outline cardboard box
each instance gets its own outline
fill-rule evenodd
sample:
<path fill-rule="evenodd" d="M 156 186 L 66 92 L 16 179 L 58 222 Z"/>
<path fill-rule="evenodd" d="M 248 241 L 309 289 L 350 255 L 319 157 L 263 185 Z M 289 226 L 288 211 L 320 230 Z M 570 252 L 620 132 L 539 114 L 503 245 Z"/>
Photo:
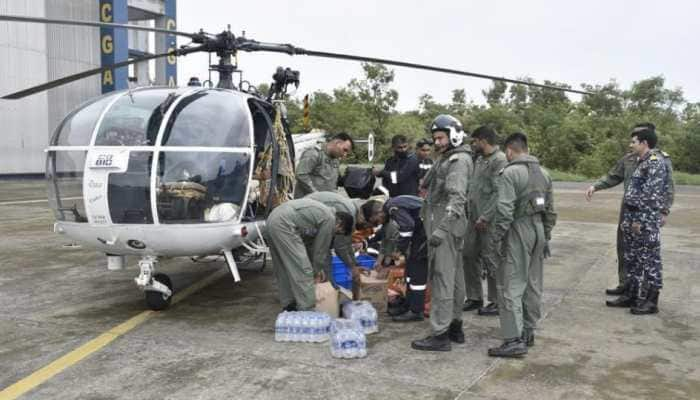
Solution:
<path fill-rule="evenodd" d="M 368 275 L 361 274 L 360 279 L 357 300 L 366 300 L 371 302 L 378 312 L 385 312 L 387 308 L 387 278 L 379 279 L 375 271 L 370 271 L 372 272 Z"/>

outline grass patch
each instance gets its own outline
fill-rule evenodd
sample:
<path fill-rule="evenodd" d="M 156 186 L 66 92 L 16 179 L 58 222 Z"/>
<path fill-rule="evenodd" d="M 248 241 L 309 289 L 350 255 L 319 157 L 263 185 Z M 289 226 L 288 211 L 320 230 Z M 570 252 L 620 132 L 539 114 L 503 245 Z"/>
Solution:
<path fill-rule="evenodd" d="M 553 181 L 558 182 L 562 181 L 567 182 L 582 182 L 591 181 L 595 179 L 587 177 L 586 176 L 573 173 L 560 171 L 552 169 L 547 169 Z"/>
<path fill-rule="evenodd" d="M 700 174 L 692 174 L 679 171 L 674 171 L 673 173 L 674 183 L 677 185 L 700 185 Z"/>

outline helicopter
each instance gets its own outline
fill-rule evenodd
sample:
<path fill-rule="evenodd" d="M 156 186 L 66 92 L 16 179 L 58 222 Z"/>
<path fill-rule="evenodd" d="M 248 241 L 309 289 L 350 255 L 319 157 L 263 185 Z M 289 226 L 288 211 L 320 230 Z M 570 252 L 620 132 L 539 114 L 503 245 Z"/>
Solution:
<path fill-rule="evenodd" d="M 190 43 L 164 53 L 135 58 L 71 75 L 3 96 L 5 100 L 19 99 L 109 70 L 163 57 L 178 57 L 197 52 L 215 53 L 220 62 L 209 67 L 219 75 L 217 86 L 145 87 L 108 93 L 83 103 L 64 118 L 51 137 L 46 153 L 46 175 L 50 206 L 55 215 L 54 231 L 106 255 L 109 270 L 123 269 L 126 256 L 138 256 L 139 274 L 134 281 L 144 293 L 147 306 L 155 311 L 169 307 L 173 294 L 173 286 L 169 276 L 157 271 L 159 259 L 178 256 L 198 257 L 223 255 L 234 280 L 240 281 L 237 258 L 265 256 L 265 216 L 274 206 L 273 201 L 291 197 L 295 156 L 324 138 L 323 133 L 291 134 L 283 102 L 289 86 L 300 86 L 299 71 L 278 67 L 268 93 L 262 93 L 242 80 L 236 86 L 232 76 L 239 71 L 235 62 L 237 52 L 269 52 L 376 63 L 486 79 L 581 94 L 592 94 L 585 91 L 440 67 L 394 60 L 304 49 L 293 45 L 261 42 L 232 34 L 230 27 L 217 35 L 201 31 L 193 33 L 126 24 L 0 15 L 0 21 L 53 24 L 139 30 L 190 38 Z M 374 141 L 371 133 L 367 140 L 369 160 L 374 156 Z"/>

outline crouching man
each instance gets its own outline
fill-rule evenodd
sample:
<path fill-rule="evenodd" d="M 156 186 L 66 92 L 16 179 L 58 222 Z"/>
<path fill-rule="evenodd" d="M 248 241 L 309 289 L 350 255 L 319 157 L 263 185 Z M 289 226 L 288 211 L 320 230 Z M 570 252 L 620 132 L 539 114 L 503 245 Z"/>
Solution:
<path fill-rule="evenodd" d="M 302 311 L 315 309 L 315 281 L 325 281 L 330 274 L 330 268 L 327 255 L 335 235 L 348 235 L 352 233 L 353 217 L 345 212 L 337 212 L 317 201 L 303 198 L 289 201 L 275 208 L 269 215 L 266 226 L 274 272 L 277 279 L 280 301 L 285 311 Z"/>
<path fill-rule="evenodd" d="M 392 198 L 383 204 L 375 200 L 370 200 L 362 206 L 362 211 L 365 218 L 371 225 L 376 226 L 382 225 L 384 232 L 380 256 L 376 265 L 377 271 L 383 267 L 381 260 L 382 256 L 398 253 L 406 258 L 407 307 L 401 307 L 395 312 L 389 311 L 393 316 L 393 321 L 400 322 L 423 321 L 423 316 L 428 273 L 427 266 L 427 241 L 424 227 L 419 214 L 424 200 L 418 196 L 403 195 Z"/>

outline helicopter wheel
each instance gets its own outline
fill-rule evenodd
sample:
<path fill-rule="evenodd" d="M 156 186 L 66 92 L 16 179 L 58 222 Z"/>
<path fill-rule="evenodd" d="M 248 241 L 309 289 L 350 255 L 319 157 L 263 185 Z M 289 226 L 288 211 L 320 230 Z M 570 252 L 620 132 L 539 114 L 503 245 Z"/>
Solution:
<path fill-rule="evenodd" d="M 265 271 L 263 270 L 265 269 L 267 262 L 267 254 L 265 253 L 261 253 L 262 261 L 262 263 L 259 272 Z"/>
<path fill-rule="evenodd" d="M 152 290 L 145 290 L 145 299 L 148 306 L 151 310 L 155 311 L 159 311 L 164 310 L 170 306 L 172 299 L 173 295 L 167 296 L 160 292 Z M 167 274 L 161 273 L 156 273 L 152 278 L 162 284 L 166 285 L 172 293 L 173 289 L 172 283 L 170 279 Z"/>

